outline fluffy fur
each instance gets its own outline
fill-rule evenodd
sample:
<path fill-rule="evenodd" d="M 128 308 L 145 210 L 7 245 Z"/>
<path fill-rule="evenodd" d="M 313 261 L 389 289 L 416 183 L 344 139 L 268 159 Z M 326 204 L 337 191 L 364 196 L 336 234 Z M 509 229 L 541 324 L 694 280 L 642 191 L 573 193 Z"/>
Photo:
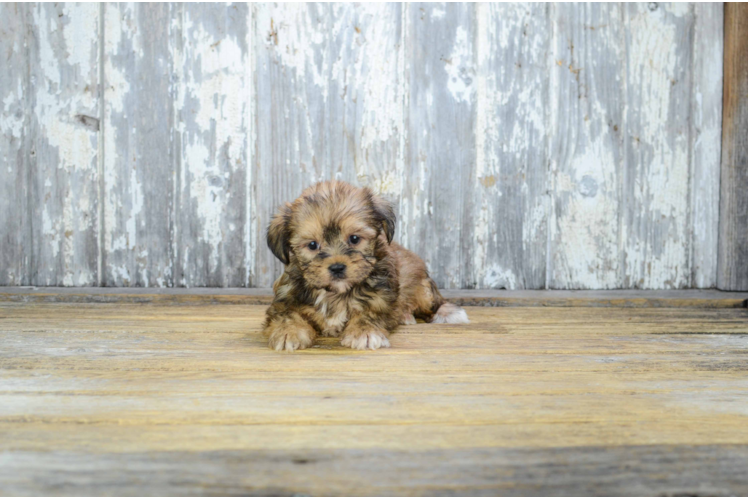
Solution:
<path fill-rule="evenodd" d="M 285 272 L 274 284 L 274 301 L 267 311 L 264 329 L 272 349 L 290 351 L 310 347 L 317 336 L 339 337 L 341 345 L 355 349 L 375 349 L 389 346 L 389 334 L 400 324 L 414 324 L 417 318 L 436 323 L 468 323 L 468 317 L 463 309 L 443 299 L 420 257 L 392 241 L 395 227 L 395 216 L 391 205 L 365 188 L 357 188 L 343 182 L 329 181 L 319 183 L 305 190 L 297 200 L 282 207 L 270 222 L 267 234 L 268 247 L 285 265 Z"/>

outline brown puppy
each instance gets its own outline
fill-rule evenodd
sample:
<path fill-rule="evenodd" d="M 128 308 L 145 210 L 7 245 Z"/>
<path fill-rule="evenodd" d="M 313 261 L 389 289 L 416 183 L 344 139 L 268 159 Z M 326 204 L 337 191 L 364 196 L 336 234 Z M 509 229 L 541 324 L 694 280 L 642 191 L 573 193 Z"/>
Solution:
<path fill-rule="evenodd" d="M 433 323 L 468 323 L 465 310 L 443 300 L 420 257 L 392 241 L 395 225 L 395 217 L 392 206 L 366 188 L 360 189 L 340 181 L 326 181 L 307 188 L 298 199 L 283 206 L 271 221 L 267 234 L 268 247 L 286 265 L 284 274 L 274 283 L 274 301 L 267 311 L 264 332 L 269 338 L 269 346 L 277 351 L 302 349 L 312 346 L 317 335 L 341 337 L 341 345 L 357 349 L 375 349 L 389 346 L 388 335 L 399 324 L 414 324 L 417 317 Z"/>

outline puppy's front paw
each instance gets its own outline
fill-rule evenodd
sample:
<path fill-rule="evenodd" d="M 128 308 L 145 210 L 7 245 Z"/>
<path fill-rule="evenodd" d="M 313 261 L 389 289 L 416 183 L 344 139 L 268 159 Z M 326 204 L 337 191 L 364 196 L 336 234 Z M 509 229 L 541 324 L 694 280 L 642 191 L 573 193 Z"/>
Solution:
<path fill-rule="evenodd" d="M 374 350 L 383 347 L 390 347 L 389 341 L 385 332 L 371 327 L 360 330 L 346 331 L 341 338 L 341 345 L 347 347 L 354 349 L 362 350 L 369 349 Z"/>
<path fill-rule="evenodd" d="M 268 346 L 276 351 L 284 351 L 292 352 L 296 350 L 308 348 L 313 344 L 315 335 L 310 326 L 299 322 L 283 322 L 270 325 L 264 332 L 269 336 Z"/>

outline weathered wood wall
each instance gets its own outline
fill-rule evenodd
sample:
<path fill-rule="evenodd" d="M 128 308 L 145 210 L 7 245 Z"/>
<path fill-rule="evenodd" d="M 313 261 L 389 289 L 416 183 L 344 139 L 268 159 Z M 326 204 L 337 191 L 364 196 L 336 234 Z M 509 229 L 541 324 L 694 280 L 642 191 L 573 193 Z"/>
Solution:
<path fill-rule="evenodd" d="M 274 209 L 312 182 L 333 177 L 371 186 L 396 202 L 399 219 L 396 238 L 423 256 L 440 286 L 455 288 L 666 288 L 713 287 L 717 280 L 722 84 L 723 14 L 722 4 L 168 4 L 0 4 L 0 148 L 0 285 L 207 286 L 269 286 L 281 268 L 264 245 L 264 229 Z"/>

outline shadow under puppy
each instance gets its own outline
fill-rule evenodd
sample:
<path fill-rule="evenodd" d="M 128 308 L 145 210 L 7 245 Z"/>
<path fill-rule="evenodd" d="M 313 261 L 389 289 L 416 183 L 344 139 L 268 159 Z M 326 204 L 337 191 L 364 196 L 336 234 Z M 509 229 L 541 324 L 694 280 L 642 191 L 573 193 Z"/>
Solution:
<path fill-rule="evenodd" d="M 274 284 L 274 301 L 267 311 L 264 332 L 269 338 L 269 346 L 277 351 L 302 349 L 312 346 L 317 335 L 341 338 L 341 345 L 357 349 L 374 349 L 390 346 L 388 335 L 400 324 L 416 324 L 416 317 L 434 323 L 468 323 L 468 317 L 463 309 L 444 300 L 420 257 L 392 241 L 395 227 L 395 216 L 391 205 L 367 188 L 358 188 L 340 181 L 325 181 L 307 188 L 298 199 L 283 206 L 271 221 L 267 234 L 268 247 L 285 265 L 285 272 Z"/>

